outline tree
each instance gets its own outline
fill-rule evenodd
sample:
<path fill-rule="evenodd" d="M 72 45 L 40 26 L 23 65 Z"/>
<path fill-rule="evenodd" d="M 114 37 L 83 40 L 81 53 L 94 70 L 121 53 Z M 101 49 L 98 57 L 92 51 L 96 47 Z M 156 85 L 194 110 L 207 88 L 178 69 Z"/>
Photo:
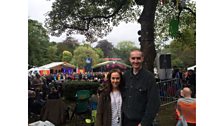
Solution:
<path fill-rule="evenodd" d="M 66 51 L 73 52 L 75 48 L 79 46 L 79 43 L 77 39 L 70 37 L 68 37 L 62 42 L 57 43 L 57 54 L 61 60 L 62 58 L 63 51 Z"/>
<path fill-rule="evenodd" d="M 181 3 L 177 4 L 172 2 L 168 3 L 158 4 L 156 12 L 155 25 L 156 25 L 155 30 L 155 36 L 156 34 L 155 42 L 157 46 L 157 51 L 160 52 L 171 53 L 172 63 L 173 66 L 184 67 L 186 67 L 190 65 L 195 65 L 196 61 L 196 15 L 196 11 L 195 2 L 193 1 L 189 1 L 185 3 L 186 4 Z M 172 34 L 172 30 L 171 29 L 173 26 L 172 21 L 176 21 L 176 26 L 174 25 L 177 29 L 176 30 L 176 35 Z M 170 38 L 174 40 L 169 44 L 164 43 Z M 184 0 L 181 0 L 182 3 Z"/>
<path fill-rule="evenodd" d="M 50 62 L 47 56 L 47 52 L 49 44 L 49 38 L 47 34 L 47 30 L 41 26 L 43 25 L 36 20 L 28 19 L 28 64 L 31 65 L 36 66 L 40 66 Z"/>
<path fill-rule="evenodd" d="M 49 46 L 47 51 L 48 57 L 48 59 L 51 61 L 49 62 L 53 62 L 60 61 L 56 53 L 57 53 L 57 46 L 55 45 L 51 45 L 53 46 Z"/>
<path fill-rule="evenodd" d="M 94 49 L 97 53 L 99 56 L 99 58 L 104 58 L 104 54 L 101 48 L 94 48 Z"/>
<path fill-rule="evenodd" d="M 66 51 L 63 51 L 62 60 L 64 62 L 70 62 L 72 58 L 72 53 L 68 51 L 64 50 Z"/>
<path fill-rule="evenodd" d="M 195 10 L 196 12 L 195 2 L 193 1 L 187 1 L 186 3 L 178 6 L 179 7 L 176 6 L 177 4 L 173 2 L 158 4 L 156 11 L 155 22 L 155 42 L 157 46 L 157 50 L 158 50 L 164 47 L 167 44 L 163 42 L 165 42 L 170 38 L 175 38 L 179 37 L 180 33 L 182 33 L 184 29 L 188 29 L 189 28 L 194 30 L 196 34 L 196 17 Z M 178 29 L 176 37 L 174 37 L 172 36 L 170 31 L 171 23 L 173 20 L 177 21 L 177 26 L 176 26 Z M 183 1 L 185 0 L 180 0 Z"/>
<path fill-rule="evenodd" d="M 158 2 L 158 0 L 135 0 L 135 1 L 138 5 L 142 5 L 143 6 L 143 10 L 138 21 L 141 25 L 141 29 L 139 33 L 141 36 L 139 40 L 140 40 L 141 50 L 143 53 L 145 57 L 144 58 L 143 66 L 147 69 L 153 72 L 154 70 L 154 62 L 156 55 L 155 45 L 154 40 L 154 23 L 156 7 Z"/>
<path fill-rule="evenodd" d="M 115 51 L 118 57 L 122 59 L 124 62 L 124 63 L 129 64 L 130 64 L 129 61 L 129 59 L 128 59 L 130 51 L 134 49 L 139 49 L 135 46 L 134 42 L 128 41 L 123 41 L 119 42 L 116 46 L 116 51 Z"/>
<path fill-rule="evenodd" d="M 91 64 L 93 65 L 97 64 L 99 60 L 99 55 L 97 53 L 91 46 L 87 45 L 81 45 L 75 49 L 73 53 L 73 57 L 71 63 L 75 65 L 77 65 L 81 68 L 85 68 L 84 67 L 86 64 L 86 58 L 92 58 L 93 63 Z"/>
<path fill-rule="evenodd" d="M 169 50 L 172 56 L 172 64 L 173 66 L 186 67 L 192 66 L 196 64 L 196 45 L 195 31 L 194 29 L 188 29 L 190 28 L 183 30 L 182 33 L 180 33 L 179 37 L 175 39 L 171 42 L 169 46 L 168 46 L 163 50 Z"/>
<path fill-rule="evenodd" d="M 106 40 L 103 40 L 99 41 L 95 48 L 99 48 L 103 51 L 104 57 L 112 57 L 112 51 L 114 47 L 111 42 L 109 42 Z"/>
<path fill-rule="evenodd" d="M 71 48 L 72 49 L 73 49 L 80 45 L 77 39 L 76 39 L 72 37 L 68 36 L 69 37 L 65 37 L 67 38 L 63 41 L 63 45 L 64 44 Z"/>

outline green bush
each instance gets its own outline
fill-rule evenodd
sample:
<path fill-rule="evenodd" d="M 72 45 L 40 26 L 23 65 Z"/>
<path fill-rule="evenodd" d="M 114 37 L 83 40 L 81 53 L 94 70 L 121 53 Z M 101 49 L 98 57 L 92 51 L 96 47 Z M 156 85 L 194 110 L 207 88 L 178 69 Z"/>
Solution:
<path fill-rule="evenodd" d="M 96 94 L 97 90 L 100 85 L 100 83 L 96 82 L 80 81 L 67 81 L 69 82 L 64 82 L 63 85 L 63 94 L 66 100 L 74 100 L 75 95 L 78 90 L 90 90 L 91 94 Z"/>

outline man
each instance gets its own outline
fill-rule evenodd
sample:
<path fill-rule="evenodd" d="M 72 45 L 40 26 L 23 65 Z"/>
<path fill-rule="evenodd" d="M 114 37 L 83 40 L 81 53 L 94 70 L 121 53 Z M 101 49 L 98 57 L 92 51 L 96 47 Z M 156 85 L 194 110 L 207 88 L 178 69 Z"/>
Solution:
<path fill-rule="evenodd" d="M 159 92 L 156 86 L 156 82 L 153 74 L 142 67 L 142 64 L 144 60 L 143 53 L 139 50 L 134 50 L 130 52 L 130 55 L 129 60 L 132 66 L 132 69 L 125 72 L 124 75 L 124 81 L 125 85 L 122 91 L 123 101 L 122 109 L 123 115 L 123 125 L 121 126 L 151 126 L 154 119 L 156 115 L 159 110 L 160 104 Z"/>
<path fill-rule="evenodd" d="M 176 110 L 178 117 L 183 116 L 188 124 L 188 126 L 196 126 L 196 100 L 195 98 L 191 98 L 191 93 L 192 95 L 191 89 L 187 87 L 184 87 L 182 91 L 181 89 L 181 96 L 184 98 L 179 98 L 177 102 L 177 110 Z"/>

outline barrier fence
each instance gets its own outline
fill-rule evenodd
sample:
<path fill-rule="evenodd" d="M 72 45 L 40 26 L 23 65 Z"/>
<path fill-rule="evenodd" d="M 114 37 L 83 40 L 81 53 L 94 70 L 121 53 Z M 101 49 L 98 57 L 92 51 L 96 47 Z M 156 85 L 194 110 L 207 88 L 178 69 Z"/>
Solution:
<path fill-rule="evenodd" d="M 169 79 L 171 80 L 166 80 L 157 82 L 157 85 L 159 89 L 160 94 L 161 106 L 164 106 L 170 104 L 174 102 L 176 102 L 176 101 L 180 95 L 180 91 L 183 86 L 179 79 Z"/>

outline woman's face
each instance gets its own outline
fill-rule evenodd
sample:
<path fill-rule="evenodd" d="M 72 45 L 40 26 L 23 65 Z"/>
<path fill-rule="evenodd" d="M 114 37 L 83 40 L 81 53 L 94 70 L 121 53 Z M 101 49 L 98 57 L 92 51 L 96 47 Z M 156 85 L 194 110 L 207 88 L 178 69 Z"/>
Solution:
<path fill-rule="evenodd" d="M 119 73 L 117 72 L 113 72 L 111 75 L 111 76 L 110 80 L 113 88 L 117 88 L 119 86 L 121 78 Z"/>

